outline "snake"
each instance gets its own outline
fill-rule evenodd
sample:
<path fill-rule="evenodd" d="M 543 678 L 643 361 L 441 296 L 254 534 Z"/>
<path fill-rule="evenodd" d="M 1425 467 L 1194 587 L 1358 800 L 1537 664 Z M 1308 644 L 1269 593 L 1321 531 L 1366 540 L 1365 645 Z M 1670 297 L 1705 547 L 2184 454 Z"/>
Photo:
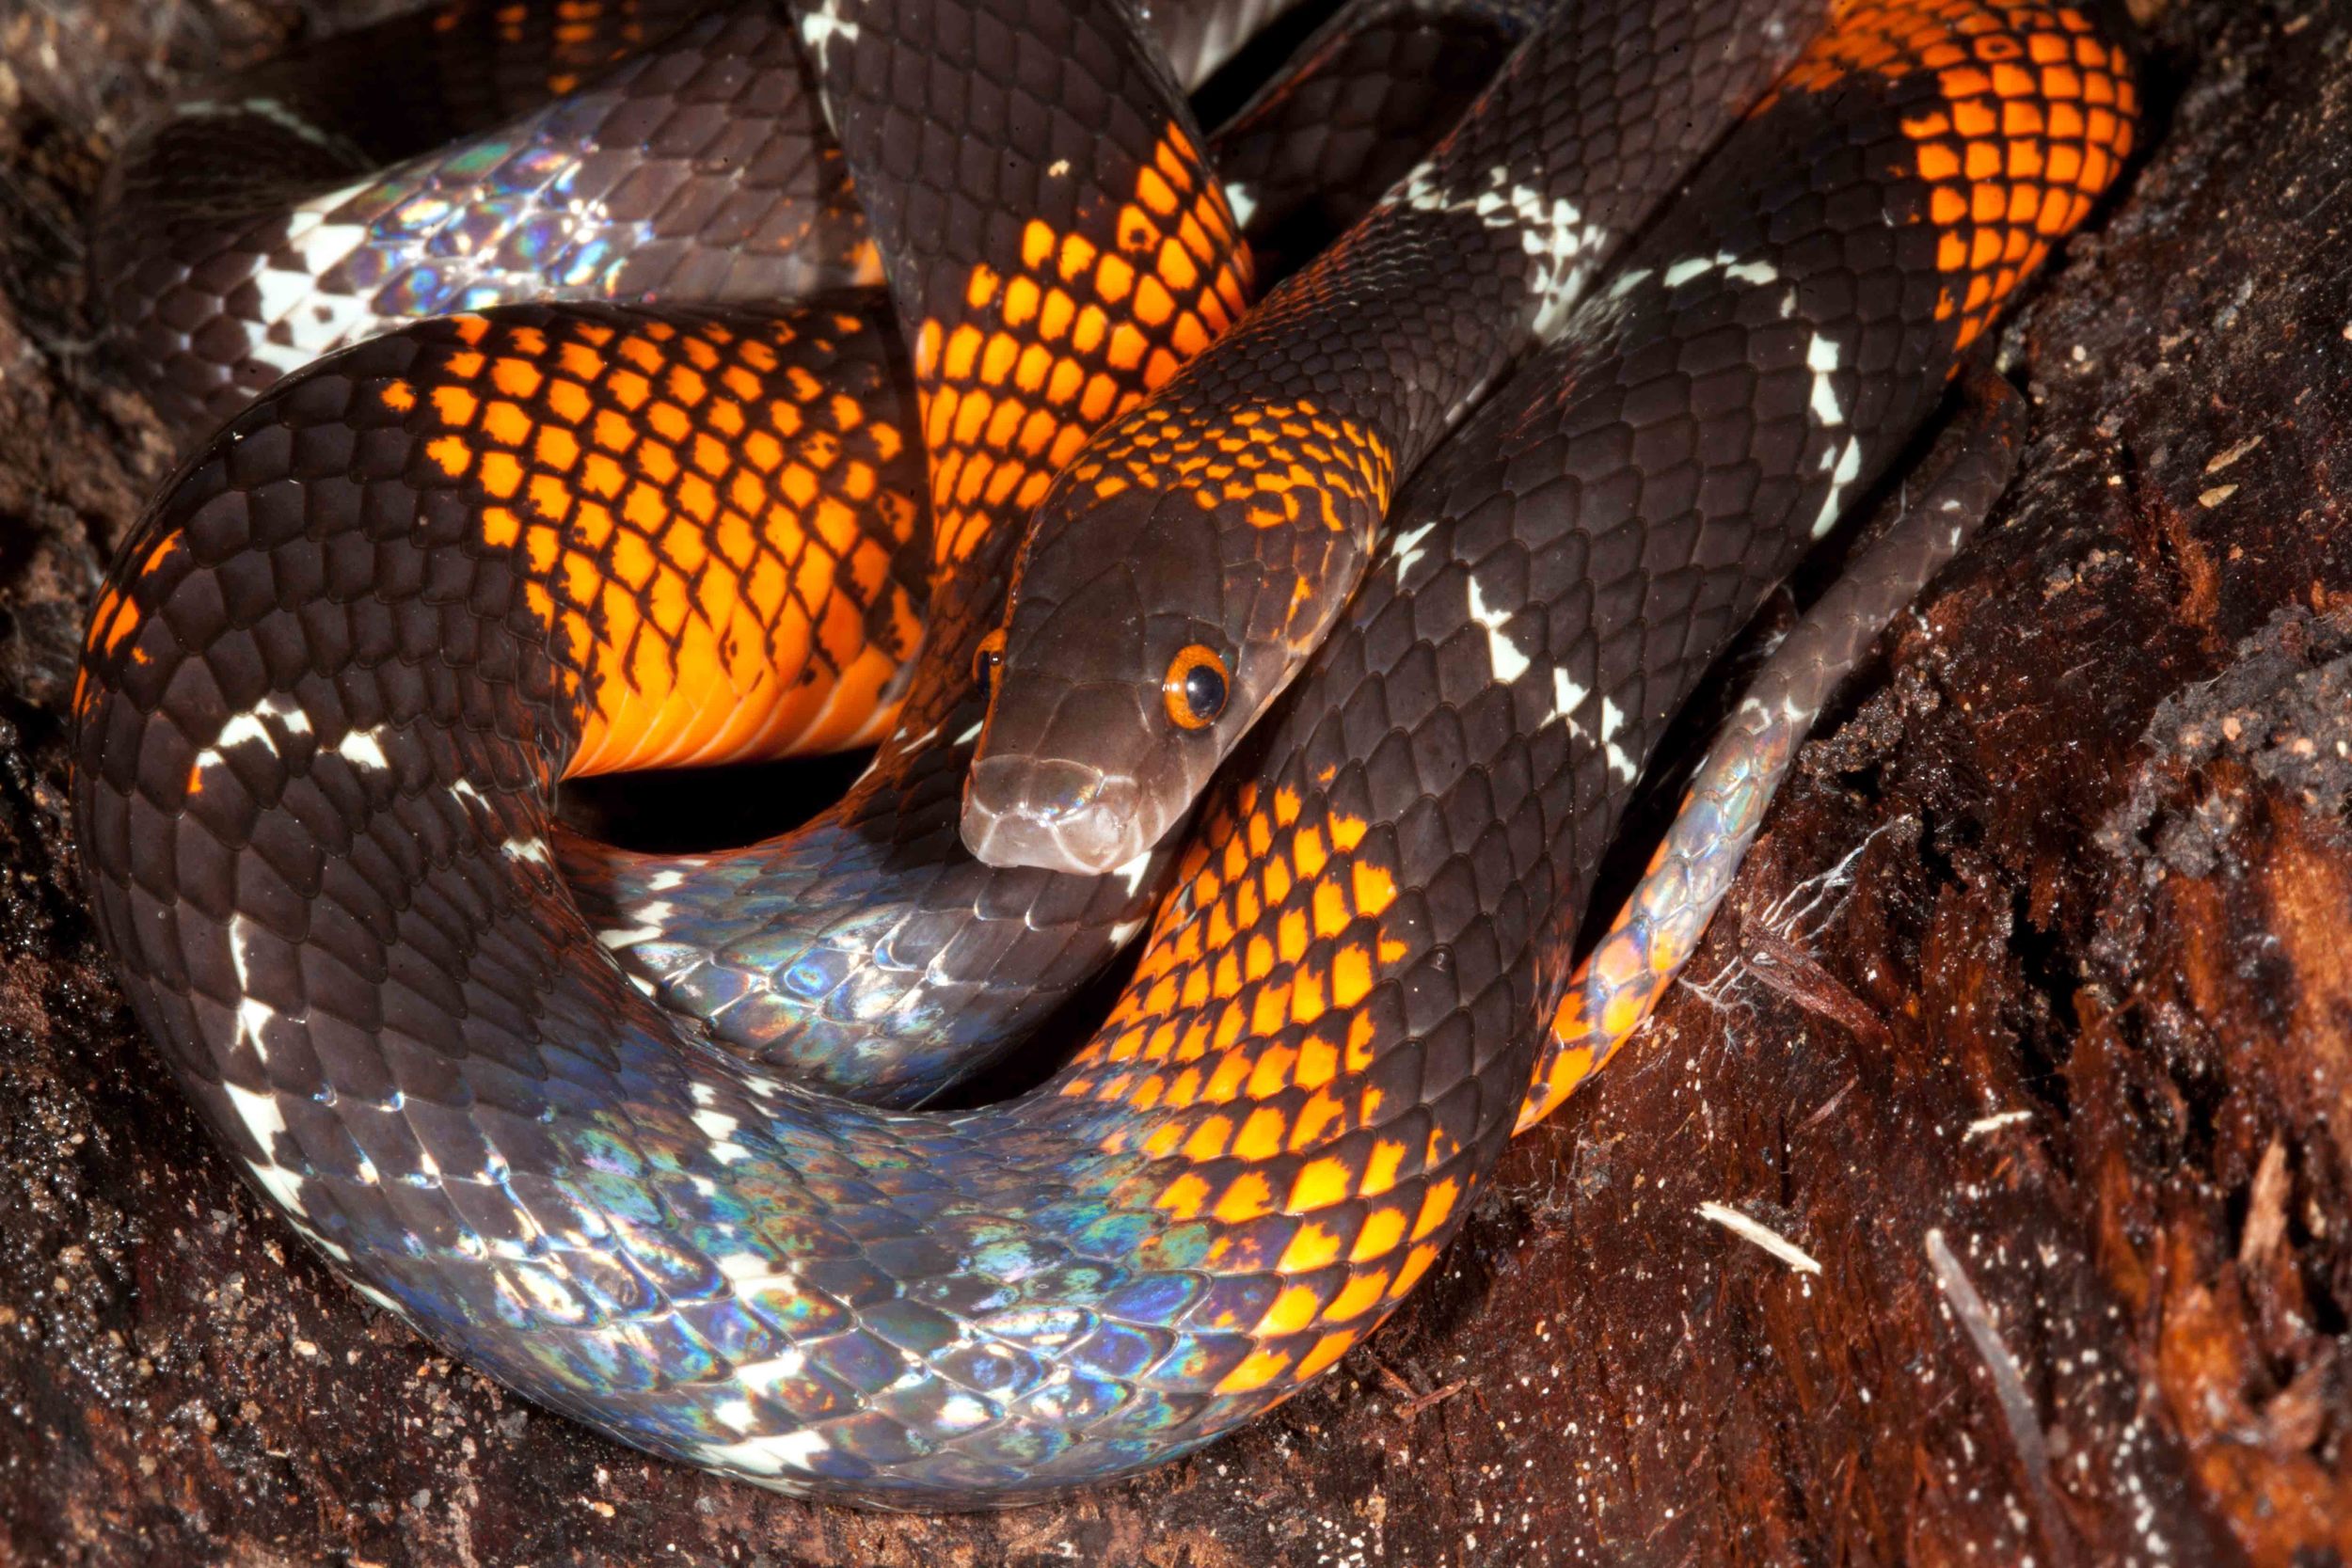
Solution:
<path fill-rule="evenodd" d="M 2025 282 L 2118 176 L 2138 119 L 2126 45 L 2099 15 L 2037 0 L 1848 0 L 1538 346 L 1504 367 L 1396 488 L 1351 594 L 1177 836 L 1135 971 L 1092 1037 L 1038 1089 L 972 1110 L 912 1112 L 860 1102 L 685 1028 L 623 968 L 557 873 L 549 800 L 565 769 L 651 756 L 641 729 L 676 723 L 694 748 L 744 718 L 678 673 L 725 660 L 641 661 L 675 622 L 674 519 L 630 513 L 639 487 L 722 520 L 789 435 L 877 488 L 885 448 L 928 450 L 931 560 L 1010 556 L 1005 517 L 1043 501 L 1096 426 L 1177 381 L 1179 350 L 1240 318 L 1248 253 L 1166 69 L 1120 6 L 963 0 L 812 0 L 793 16 L 910 350 L 911 417 L 888 428 L 834 404 L 818 371 L 894 380 L 859 310 L 521 306 L 424 323 L 348 347 L 272 385 L 198 446 L 127 540 L 94 610 L 76 704 L 73 819 L 97 922 L 133 1009 L 200 1113 L 281 1216 L 360 1291 L 508 1387 L 643 1449 L 790 1492 L 897 1510 L 1009 1506 L 1169 1462 L 1254 1418 L 1339 1361 L 1428 1275 L 1517 1127 L 1596 1067 L 1594 981 L 1571 961 L 1597 861 L 1670 717 L 1771 588 L 1898 462 Z M 986 703 L 985 661 L 949 676 L 940 648 L 986 642 L 1002 603 L 934 569 L 927 640 L 878 765 L 922 751 L 905 724 Z M 1902 577 L 1951 546 L 2003 468 L 1973 461 L 1890 535 Z M 1625 980 L 1682 943 L 1655 900 L 1602 940 L 1603 968 Z M 1736 725 L 1700 792 L 1746 825 L 1757 731 Z M 1721 871 L 1722 822 L 1661 849 L 1660 864 Z M 1298 451 L 1346 444 L 1334 420 L 1266 414 Z M 1075 292 L 1138 297 L 1151 308 L 1089 332 Z M 1479 209 L 1484 184 L 1424 188 L 1420 210 Z"/>

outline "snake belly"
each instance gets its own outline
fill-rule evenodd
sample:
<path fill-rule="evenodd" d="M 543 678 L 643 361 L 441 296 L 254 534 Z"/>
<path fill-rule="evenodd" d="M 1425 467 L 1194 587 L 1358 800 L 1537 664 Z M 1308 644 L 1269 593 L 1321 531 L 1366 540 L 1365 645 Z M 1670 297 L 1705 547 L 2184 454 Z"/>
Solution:
<path fill-rule="evenodd" d="M 2113 178 L 2136 119 L 2125 57 L 2085 14 L 2017 0 L 1890 0 L 1849 6 L 1551 348 L 1511 377 L 1399 495 L 1390 542 L 1250 760 L 1214 786 L 1134 980 L 1093 1043 L 1038 1092 L 958 1115 L 896 1115 L 787 1084 L 690 1041 L 608 961 L 545 863 L 548 790 L 585 722 L 579 661 L 539 601 L 527 541 L 486 537 L 483 465 L 443 463 L 412 387 L 431 359 L 477 353 L 467 320 L 364 344 L 288 380 L 202 448 L 124 550 L 95 613 L 78 706 L 74 810 L 95 911 L 135 1010 L 209 1122 L 282 1213 L 358 1287 L 486 1374 L 630 1444 L 787 1490 L 898 1509 L 1008 1505 L 1191 1451 L 1295 1390 L 1376 1326 L 1434 1263 L 1510 1133 L 1560 996 L 1593 863 L 1665 719 L 1770 585 L 1899 452 L 1998 308 Z M 673 324 L 723 359 L 746 341 L 730 327 Z"/>

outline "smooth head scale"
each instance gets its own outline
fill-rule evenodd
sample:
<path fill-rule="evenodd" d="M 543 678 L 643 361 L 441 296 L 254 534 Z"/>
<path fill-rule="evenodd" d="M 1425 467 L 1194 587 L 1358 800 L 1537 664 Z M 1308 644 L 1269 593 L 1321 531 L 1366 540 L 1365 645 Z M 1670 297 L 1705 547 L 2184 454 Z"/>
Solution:
<path fill-rule="evenodd" d="M 991 672 L 991 706 L 966 792 L 961 829 L 966 847 L 984 863 L 1101 875 L 1134 860 L 1181 822 L 1213 772 L 1305 663 L 1358 578 L 1391 491 L 1393 468 L 1383 442 L 1303 403 L 1245 410 L 1208 428 L 1175 399 L 1140 407 L 1083 454 L 1042 502 L 1017 572 L 1009 619 Z"/>

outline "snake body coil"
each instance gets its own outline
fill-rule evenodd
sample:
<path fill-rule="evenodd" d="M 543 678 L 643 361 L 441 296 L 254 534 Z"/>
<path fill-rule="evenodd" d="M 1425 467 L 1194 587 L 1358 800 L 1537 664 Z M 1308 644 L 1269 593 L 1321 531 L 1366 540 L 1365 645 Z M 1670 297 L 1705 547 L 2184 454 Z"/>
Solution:
<path fill-rule="evenodd" d="M 97 915 L 135 1011 L 208 1120 L 289 1221 L 368 1295 L 509 1386 L 644 1449 L 790 1490 L 898 1508 L 1003 1505 L 1167 1461 L 1261 1413 L 1357 1345 L 1435 1264 L 1534 1092 L 1565 1092 L 1571 944 L 1600 849 L 1666 719 L 1764 593 L 1900 452 L 2005 300 L 2110 182 L 2135 125 L 2125 58 L 2084 13 L 2029 0 L 1861 0 L 1847 7 L 1562 330 L 1399 486 L 1383 548 L 1264 734 L 1210 790 L 1130 986 L 1079 1057 L 1030 1096 L 961 1114 L 899 1115 L 811 1089 L 691 1038 L 625 977 L 552 871 L 548 796 L 567 765 L 636 746 L 642 723 L 724 725 L 688 679 L 734 657 L 728 634 L 686 591 L 714 578 L 755 602 L 767 483 L 819 416 L 827 484 L 874 486 L 891 450 L 930 446 L 934 562 L 1039 498 L 1092 423 L 1173 374 L 1184 322 L 1238 315 L 1245 261 L 1183 119 L 1135 106 L 1158 76 L 1115 8 L 976 0 L 829 0 L 800 14 L 913 349 L 920 427 L 882 433 L 829 404 L 818 373 L 880 364 L 866 316 L 524 309 L 426 325 L 349 349 L 278 385 L 201 446 L 127 544 L 94 614 L 78 705 L 74 810 Z M 1133 335 L 1080 343 L 1080 277 L 1096 294 L 1165 292 Z M 934 576 L 932 611 L 977 628 L 994 609 Z M 1055 290 L 1072 296 L 1064 340 L 1041 329 Z"/>

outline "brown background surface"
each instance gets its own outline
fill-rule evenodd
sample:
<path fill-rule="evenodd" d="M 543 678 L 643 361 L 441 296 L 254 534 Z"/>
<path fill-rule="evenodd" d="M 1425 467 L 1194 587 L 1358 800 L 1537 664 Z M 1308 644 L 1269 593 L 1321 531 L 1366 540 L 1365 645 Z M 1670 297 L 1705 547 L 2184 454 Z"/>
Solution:
<path fill-rule="evenodd" d="M 2024 479 L 1814 746 L 1724 918 L 1656 1026 L 1589 1092 L 1517 1148 L 1441 1269 L 1393 1323 L 1275 1418 L 1179 1467 L 1060 1505 L 997 1516 L 896 1520 L 798 1504 L 643 1459 L 522 1405 L 435 1353 L 336 1284 L 217 1158 L 129 1022 L 91 938 L 72 871 L 61 714 L 95 574 L 168 464 L 161 432 L 92 351 L 76 274 L 81 222 L 111 146 L 177 85 L 269 52 L 317 20 L 299 0 L 0 0 L 0 1553 L 24 1563 L 567 1563 L 1336 1565 L 1537 1563 L 2337 1563 L 2352 1545 L 2352 530 L 2344 515 L 2352 388 L 2352 6 L 2317 0 L 2186 0 L 2154 23 L 2152 150 L 2010 336 L 2036 417 Z M 1723 1204 L 1819 1261 L 1801 1273 L 1697 1210 Z"/>

